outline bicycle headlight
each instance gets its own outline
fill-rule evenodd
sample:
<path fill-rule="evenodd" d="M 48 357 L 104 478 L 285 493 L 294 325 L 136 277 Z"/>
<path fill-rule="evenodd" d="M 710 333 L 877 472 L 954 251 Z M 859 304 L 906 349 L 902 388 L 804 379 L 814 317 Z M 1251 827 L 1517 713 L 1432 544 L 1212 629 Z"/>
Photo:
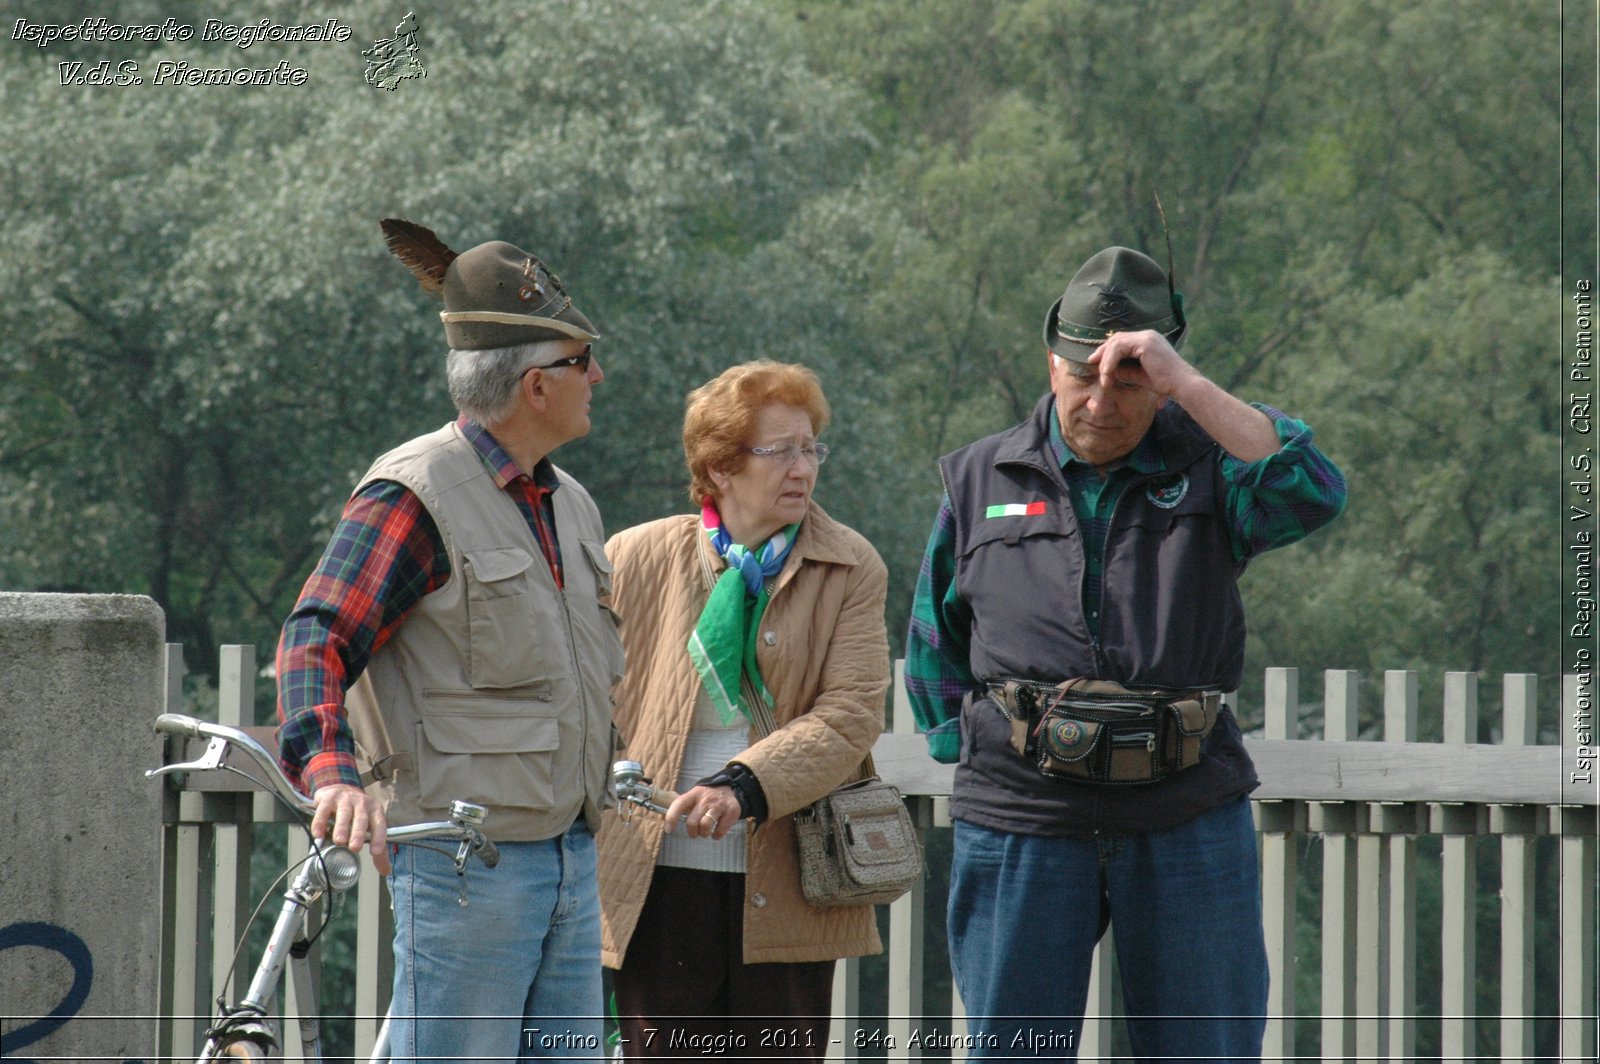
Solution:
<path fill-rule="evenodd" d="M 320 851 L 320 858 L 313 856 L 312 861 L 322 888 L 334 892 L 342 892 L 354 886 L 360 880 L 361 864 L 359 856 L 347 848 L 336 846 L 328 846 Z"/>

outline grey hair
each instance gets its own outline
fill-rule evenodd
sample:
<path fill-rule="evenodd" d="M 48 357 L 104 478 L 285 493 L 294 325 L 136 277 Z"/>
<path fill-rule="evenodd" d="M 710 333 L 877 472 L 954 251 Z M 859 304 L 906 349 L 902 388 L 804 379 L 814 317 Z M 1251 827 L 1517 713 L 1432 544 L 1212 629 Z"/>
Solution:
<path fill-rule="evenodd" d="M 506 347 L 474 350 L 450 349 L 447 358 L 447 376 L 449 393 L 458 411 L 479 424 L 489 425 L 500 423 L 513 409 L 517 385 L 529 369 L 546 364 L 560 357 L 563 341 L 540 341 Z"/>
<path fill-rule="evenodd" d="M 1052 360 L 1064 366 L 1069 373 L 1076 377 L 1082 378 L 1098 376 L 1099 369 L 1082 362 L 1075 362 L 1051 350 L 1050 355 Z"/>

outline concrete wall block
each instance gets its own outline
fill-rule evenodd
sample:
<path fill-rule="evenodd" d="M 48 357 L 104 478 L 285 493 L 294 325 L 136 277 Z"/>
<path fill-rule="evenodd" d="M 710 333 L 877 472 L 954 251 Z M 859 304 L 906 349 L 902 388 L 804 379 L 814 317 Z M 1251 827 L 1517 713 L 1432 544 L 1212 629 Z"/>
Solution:
<path fill-rule="evenodd" d="M 0 834 L 0 987 L 7 1057 L 152 1061 L 155 1055 L 159 979 L 161 792 L 142 772 L 160 763 L 160 744 L 150 725 L 162 708 L 163 614 L 153 601 L 143 596 L 0 593 Z"/>

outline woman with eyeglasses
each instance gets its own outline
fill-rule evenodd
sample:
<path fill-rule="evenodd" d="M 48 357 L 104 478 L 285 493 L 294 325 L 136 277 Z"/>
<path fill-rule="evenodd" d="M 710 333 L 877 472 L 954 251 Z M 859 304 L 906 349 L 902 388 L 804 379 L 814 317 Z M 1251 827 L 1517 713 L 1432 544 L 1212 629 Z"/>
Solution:
<path fill-rule="evenodd" d="M 680 792 L 664 817 L 607 815 L 598 843 L 604 962 L 611 969 L 625 1057 L 779 1056 L 821 1059 L 826 1051 L 834 961 L 882 950 L 872 907 L 816 908 L 802 895 L 791 815 L 856 775 L 881 729 L 890 672 L 884 617 L 887 572 L 877 552 L 862 536 L 832 519 L 812 498 L 828 446 L 818 440 L 831 415 L 816 375 L 805 367 L 762 360 L 734 367 L 689 394 L 683 434 L 695 512 L 623 530 L 606 545 L 628 667 L 613 696 L 624 757 L 640 762 L 657 784 Z"/>

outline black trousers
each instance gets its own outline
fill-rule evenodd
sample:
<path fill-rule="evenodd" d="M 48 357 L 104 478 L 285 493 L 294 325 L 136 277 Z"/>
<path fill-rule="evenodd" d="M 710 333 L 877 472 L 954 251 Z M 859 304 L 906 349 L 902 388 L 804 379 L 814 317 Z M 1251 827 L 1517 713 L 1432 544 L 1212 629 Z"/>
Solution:
<path fill-rule="evenodd" d="M 658 866 L 621 969 L 612 976 L 626 1060 L 735 1058 L 823 1060 L 827 1047 L 834 961 L 746 964 L 741 960 L 745 875 Z"/>

